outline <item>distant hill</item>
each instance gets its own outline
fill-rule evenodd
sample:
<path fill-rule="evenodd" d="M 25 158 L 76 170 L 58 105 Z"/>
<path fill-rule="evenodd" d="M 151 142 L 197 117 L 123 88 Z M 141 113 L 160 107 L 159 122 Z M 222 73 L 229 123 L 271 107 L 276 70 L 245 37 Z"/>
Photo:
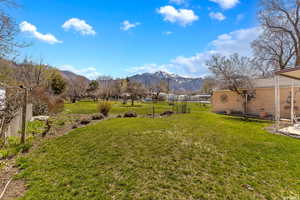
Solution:
<path fill-rule="evenodd" d="M 68 80 L 66 81 L 77 80 L 75 79 L 79 78 L 89 83 L 90 81 L 89 79 L 84 76 L 76 74 L 72 72 L 68 71 L 60 71 L 64 79 Z"/>
<path fill-rule="evenodd" d="M 159 72 L 152 73 L 148 73 L 138 74 L 127 78 L 131 79 L 130 80 L 139 82 L 143 84 L 147 87 L 157 84 L 161 81 L 165 81 L 167 84 L 169 81 L 170 89 L 171 91 L 182 92 L 190 92 L 199 91 L 201 88 L 203 80 L 202 78 L 190 78 L 177 75 L 161 71 L 157 71 Z M 69 71 L 61 71 L 62 74 L 65 79 L 70 81 L 75 79 L 79 77 L 83 79 L 88 82 L 90 82 L 90 80 L 83 76 L 74 73 Z"/>
<path fill-rule="evenodd" d="M 132 80 L 139 82 L 143 84 L 147 87 L 148 86 L 154 85 L 160 82 L 161 81 L 169 82 L 171 92 L 172 91 L 197 91 L 201 88 L 203 80 L 202 78 L 190 78 L 184 77 L 177 75 L 168 73 L 161 71 L 157 71 L 159 72 L 151 73 L 146 73 L 135 75 L 128 78 Z"/>

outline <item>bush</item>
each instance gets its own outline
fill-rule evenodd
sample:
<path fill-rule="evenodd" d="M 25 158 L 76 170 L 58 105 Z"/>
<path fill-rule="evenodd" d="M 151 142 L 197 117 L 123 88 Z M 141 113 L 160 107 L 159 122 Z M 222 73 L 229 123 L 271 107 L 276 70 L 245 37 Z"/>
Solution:
<path fill-rule="evenodd" d="M 105 116 L 108 116 L 108 114 L 110 111 L 112 107 L 112 106 L 111 102 L 105 101 L 101 102 L 98 104 L 98 111 Z"/>
<path fill-rule="evenodd" d="M 3 159 L 7 158 L 9 155 L 9 151 L 5 149 L 1 149 L 0 152 L 0 160 Z"/>
<path fill-rule="evenodd" d="M 101 120 L 105 118 L 105 116 L 101 113 L 96 114 L 92 115 L 92 120 Z"/>
<path fill-rule="evenodd" d="M 35 120 L 37 121 L 31 121 L 27 123 L 27 134 L 30 135 L 42 134 L 44 131 L 46 127 L 46 123 L 45 121 L 41 121 Z"/>
<path fill-rule="evenodd" d="M 64 109 L 64 100 L 60 97 L 52 97 L 48 105 L 48 108 L 50 113 L 54 113 L 55 114 L 63 111 Z"/>
<path fill-rule="evenodd" d="M 7 142 L 8 142 L 7 146 L 10 147 L 17 147 L 19 145 L 20 141 L 18 137 L 14 136 L 10 136 L 9 138 L 8 136 Z"/>
<path fill-rule="evenodd" d="M 129 111 L 124 114 L 124 118 L 133 118 L 137 117 L 137 116 L 136 112 L 132 111 Z"/>
<path fill-rule="evenodd" d="M 175 113 L 172 111 L 166 111 L 162 113 L 161 112 L 160 116 L 169 116 Z"/>
<path fill-rule="evenodd" d="M 64 100 L 60 97 L 58 96 L 54 96 L 50 93 L 44 88 L 35 88 L 31 93 L 31 99 L 33 106 L 33 115 L 35 116 L 42 115 L 46 115 L 54 113 L 62 112 L 64 108 Z"/>
<path fill-rule="evenodd" d="M 29 150 L 32 146 L 32 145 L 27 143 L 25 144 L 19 144 L 21 145 L 17 146 L 16 151 L 18 152 L 25 153 L 29 151 Z"/>
<path fill-rule="evenodd" d="M 86 125 L 90 123 L 92 121 L 88 118 L 83 118 L 82 120 L 81 118 L 80 124 L 82 125 Z"/>

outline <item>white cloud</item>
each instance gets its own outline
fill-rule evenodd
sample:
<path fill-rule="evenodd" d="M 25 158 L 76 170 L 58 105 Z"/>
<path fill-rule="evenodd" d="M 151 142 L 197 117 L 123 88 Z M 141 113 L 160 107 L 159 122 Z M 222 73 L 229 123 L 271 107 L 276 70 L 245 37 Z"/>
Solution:
<path fill-rule="evenodd" d="M 165 31 L 161 34 L 166 35 L 170 35 L 174 33 L 171 31 Z"/>
<path fill-rule="evenodd" d="M 173 4 L 181 5 L 186 3 L 185 0 L 169 0 L 170 3 L 175 3 Z"/>
<path fill-rule="evenodd" d="M 222 14 L 224 13 L 218 12 L 210 12 L 209 15 L 212 19 L 215 19 L 221 21 L 225 20 L 227 18 Z"/>
<path fill-rule="evenodd" d="M 62 43 L 62 41 L 58 40 L 55 36 L 49 33 L 45 34 L 43 34 L 37 31 L 37 27 L 30 23 L 26 21 L 24 21 L 19 24 L 20 30 L 22 32 L 27 33 L 32 37 L 33 37 L 41 41 L 51 44 Z"/>
<path fill-rule="evenodd" d="M 156 11 L 164 17 L 164 21 L 167 21 L 173 23 L 177 23 L 182 26 L 186 26 L 192 24 L 193 22 L 198 20 L 199 18 L 194 12 L 193 10 L 185 9 L 178 9 L 178 10 L 172 6 L 168 5 L 167 6 L 161 7 Z"/>
<path fill-rule="evenodd" d="M 101 73 L 99 73 L 95 67 L 91 67 L 80 69 L 73 67 L 75 66 L 69 65 L 63 65 L 56 67 L 60 70 L 65 71 L 69 71 L 74 73 L 80 75 L 84 76 L 91 80 L 93 80 L 97 78 L 97 77 L 101 75 Z"/>
<path fill-rule="evenodd" d="M 242 55 L 247 56 L 251 55 L 251 48 L 250 43 L 254 40 L 260 35 L 262 30 L 258 27 L 253 27 L 255 28 L 243 29 L 242 29 L 225 34 L 219 35 L 216 40 L 212 41 L 211 45 L 213 46 L 212 48 L 217 52 L 222 54 L 227 55 L 234 53 L 238 53 Z"/>
<path fill-rule="evenodd" d="M 168 68 L 171 67 L 166 65 L 150 64 L 146 64 L 142 66 L 139 66 L 127 69 L 125 70 L 131 74 L 144 73 L 153 73 L 157 71 L 162 71 L 169 72 Z"/>
<path fill-rule="evenodd" d="M 239 2 L 239 0 L 209 0 L 218 4 L 223 8 L 225 9 L 229 9 L 235 7 Z"/>
<path fill-rule="evenodd" d="M 66 31 L 72 29 L 78 32 L 82 35 L 95 35 L 96 33 L 96 32 L 91 25 L 88 24 L 83 20 L 76 18 L 72 18 L 68 20 L 62 25 L 62 28 Z"/>
<path fill-rule="evenodd" d="M 124 31 L 127 31 L 131 29 L 136 27 L 137 26 L 141 24 L 139 22 L 133 23 L 131 23 L 127 20 L 123 21 L 121 24 L 121 28 L 120 29 Z"/>
<path fill-rule="evenodd" d="M 261 28 L 257 27 L 253 27 L 253 28 L 237 30 L 226 34 L 219 35 L 216 40 L 212 41 L 209 45 L 208 50 L 201 52 L 197 53 L 193 56 L 188 57 L 184 56 L 179 56 L 173 59 L 167 64 L 160 65 L 156 64 L 146 65 L 132 68 L 128 71 L 132 70 L 137 73 L 146 72 L 152 72 L 160 70 L 174 73 L 186 76 L 193 77 L 200 77 L 206 74 L 209 74 L 206 64 L 206 60 L 211 56 L 215 54 L 219 54 L 227 56 L 234 53 L 238 53 L 244 56 L 252 56 L 251 42 L 259 36 L 261 32 Z"/>

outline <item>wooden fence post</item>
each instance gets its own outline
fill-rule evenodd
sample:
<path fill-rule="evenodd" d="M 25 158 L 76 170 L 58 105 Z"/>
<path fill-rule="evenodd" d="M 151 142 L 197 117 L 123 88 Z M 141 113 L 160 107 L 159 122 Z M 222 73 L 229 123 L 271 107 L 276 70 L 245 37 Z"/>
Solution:
<path fill-rule="evenodd" d="M 27 95 L 28 92 L 26 88 L 24 90 L 23 104 L 22 107 L 22 122 L 21 137 L 21 144 L 24 144 L 25 143 L 26 131 L 26 124 L 27 108 L 27 97 L 28 93 Z"/>

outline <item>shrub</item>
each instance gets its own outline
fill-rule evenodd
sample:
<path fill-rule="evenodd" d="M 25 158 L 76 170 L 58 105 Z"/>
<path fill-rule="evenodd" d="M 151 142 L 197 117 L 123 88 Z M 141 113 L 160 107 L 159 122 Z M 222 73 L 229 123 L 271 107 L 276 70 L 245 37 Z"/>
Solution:
<path fill-rule="evenodd" d="M 92 121 L 88 118 L 83 118 L 82 120 L 81 118 L 80 124 L 82 125 L 86 125 L 90 123 Z"/>
<path fill-rule="evenodd" d="M 46 123 L 45 121 L 41 121 L 37 120 L 35 121 L 31 121 L 27 123 L 27 134 L 30 135 L 34 135 L 43 133 L 46 127 Z"/>
<path fill-rule="evenodd" d="M 29 151 L 29 150 L 32 146 L 32 145 L 27 143 L 25 144 L 19 144 L 21 145 L 17 146 L 16 151 L 19 152 L 25 153 Z"/>
<path fill-rule="evenodd" d="M 133 118 L 137 117 L 137 116 L 136 112 L 132 111 L 129 111 L 124 114 L 124 118 Z"/>
<path fill-rule="evenodd" d="M 49 101 L 48 108 L 50 113 L 54 113 L 55 114 L 63 111 L 64 109 L 64 100 L 60 97 L 52 97 L 50 103 Z"/>
<path fill-rule="evenodd" d="M 8 137 L 7 141 L 8 143 L 8 147 L 14 147 L 18 146 L 20 142 L 18 137 L 13 136 L 9 136 L 11 137 Z"/>
<path fill-rule="evenodd" d="M 105 116 L 101 113 L 96 114 L 92 115 L 92 120 L 101 120 L 105 118 Z"/>
<path fill-rule="evenodd" d="M 7 158 L 9 155 L 9 151 L 5 149 L 1 149 L 0 152 L 0 160 L 3 159 Z"/>
<path fill-rule="evenodd" d="M 160 116 L 169 116 L 175 113 L 172 111 L 166 111 L 162 113 L 161 112 Z"/>
<path fill-rule="evenodd" d="M 98 104 L 98 111 L 105 116 L 108 116 L 108 114 L 110 111 L 112 107 L 112 106 L 111 102 L 105 101 L 101 102 Z"/>
<path fill-rule="evenodd" d="M 64 101 L 61 97 L 57 96 L 54 96 L 50 93 L 44 88 L 35 88 L 31 93 L 31 99 L 33 106 L 33 115 L 35 116 L 42 115 L 46 115 L 54 113 L 62 112 L 64 108 Z"/>

